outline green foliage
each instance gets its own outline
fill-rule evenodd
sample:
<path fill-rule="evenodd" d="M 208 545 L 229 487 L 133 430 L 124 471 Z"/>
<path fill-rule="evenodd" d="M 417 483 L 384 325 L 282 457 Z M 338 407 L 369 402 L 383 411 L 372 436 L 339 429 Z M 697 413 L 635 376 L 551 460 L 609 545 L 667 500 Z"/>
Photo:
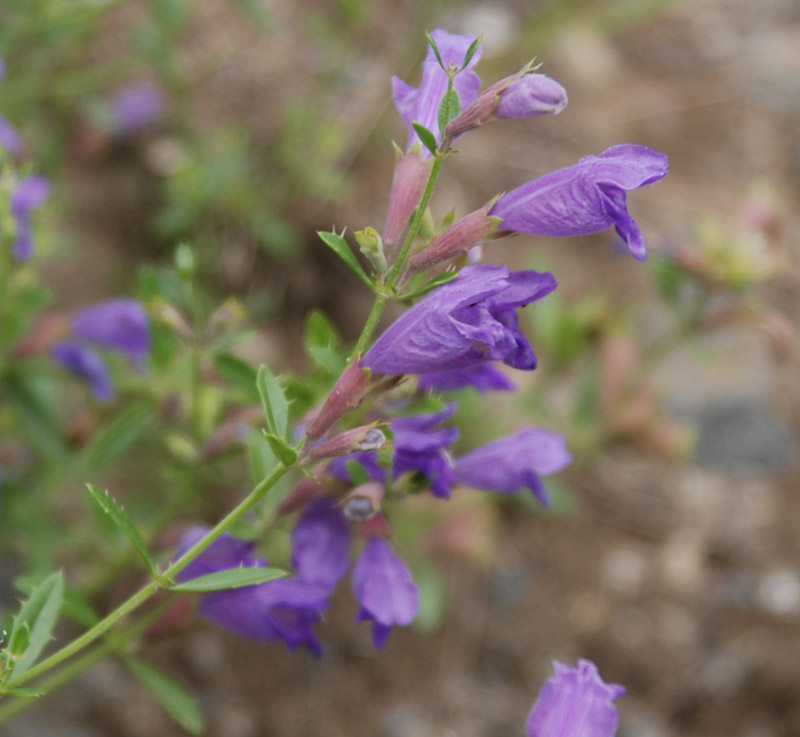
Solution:
<path fill-rule="evenodd" d="M 282 388 L 276 377 L 267 366 L 263 365 L 258 369 L 256 383 L 266 418 L 267 426 L 273 435 L 282 438 L 287 438 L 288 426 L 289 405 Z"/>
<path fill-rule="evenodd" d="M 169 590 L 179 592 L 186 592 L 205 593 L 214 591 L 234 589 L 255 585 L 286 576 L 286 572 L 275 568 L 241 567 L 216 572 L 195 578 L 188 581 L 171 586 Z"/>
<path fill-rule="evenodd" d="M 366 274 L 356 256 L 343 236 L 334 232 L 318 231 L 317 233 L 321 240 L 333 250 L 362 281 L 370 288 L 374 288 L 373 282 Z"/>

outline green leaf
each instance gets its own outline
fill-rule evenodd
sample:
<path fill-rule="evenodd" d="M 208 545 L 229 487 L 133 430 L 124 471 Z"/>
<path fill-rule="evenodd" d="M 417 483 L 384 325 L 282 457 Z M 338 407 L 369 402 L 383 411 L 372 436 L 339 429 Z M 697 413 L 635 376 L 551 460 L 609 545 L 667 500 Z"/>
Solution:
<path fill-rule="evenodd" d="M 335 351 L 327 348 L 319 347 L 308 347 L 309 354 L 315 364 L 326 370 L 329 374 L 338 375 L 343 371 L 345 367 L 346 359 Z"/>
<path fill-rule="evenodd" d="M 426 127 L 416 122 L 412 122 L 412 126 L 423 144 L 434 156 L 437 152 L 437 143 L 434 134 Z"/>
<path fill-rule="evenodd" d="M 23 622 L 19 627 L 15 628 L 14 632 L 8 647 L 8 652 L 16 658 L 22 656 L 28 648 L 30 644 L 31 632 L 27 622 Z"/>
<path fill-rule="evenodd" d="M 15 617 L 9 642 L 16 642 L 25 635 L 18 635 L 21 628 L 28 627 L 30 631 L 29 643 L 24 654 L 13 667 L 13 676 L 18 677 L 31 667 L 51 638 L 63 600 L 64 580 L 61 572 L 57 572 L 47 577 L 22 605 L 19 614 Z"/>
<path fill-rule="evenodd" d="M 120 504 L 106 491 L 102 490 L 95 486 L 87 483 L 86 487 L 96 502 L 126 536 L 132 544 L 144 562 L 152 576 L 157 577 L 157 571 L 144 542 L 138 530 Z"/>
<path fill-rule="evenodd" d="M 469 64 L 469 63 L 476 52 L 482 41 L 482 34 L 473 41 L 468 50 L 465 56 L 464 61 L 462 65 L 459 69 L 459 71 L 463 71 Z"/>
<path fill-rule="evenodd" d="M 263 480 L 273 471 L 279 461 L 273 452 L 267 439 L 263 433 L 257 430 L 251 430 L 248 439 L 248 449 L 251 471 L 254 483 L 259 483 Z"/>
<path fill-rule="evenodd" d="M 445 129 L 448 123 L 461 112 L 461 101 L 458 92 L 452 86 L 443 97 L 438 110 L 438 122 L 440 131 L 444 134 Z"/>
<path fill-rule="evenodd" d="M 261 365 L 257 373 L 256 384 L 264 410 L 268 428 L 275 436 L 286 437 L 288 430 L 288 404 L 282 388 L 276 377 L 266 365 Z"/>
<path fill-rule="evenodd" d="M 413 300 L 427 293 L 437 287 L 452 281 L 458 277 L 458 271 L 446 271 L 439 274 L 425 284 L 413 293 L 401 296 L 402 300 Z"/>
<path fill-rule="evenodd" d="M 187 592 L 206 592 L 233 589 L 255 585 L 286 576 L 286 571 L 274 568 L 248 567 L 241 567 L 214 572 L 170 587 L 170 591 Z"/>
<path fill-rule="evenodd" d="M 365 284 L 371 289 L 375 288 L 372 280 L 368 277 L 354 253 L 343 236 L 333 232 L 317 231 L 318 235 L 323 242 L 330 247 Z"/>
<path fill-rule="evenodd" d="M 20 362 L 19 370 L 7 375 L 6 380 L 7 396 L 14 409 L 24 435 L 36 451 L 48 458 L 65 458 L 69 453 L 60 429 L 60 422 L 55 411 L 57 403 L 53 401 L 56 387 L 52 382 L 44 381 L 38 377 L 26 375 L 26 365 Z"/>
<path fill-rule="evenodd" d="M 338 347 L 340 341 L 337 329 L 326 315 L 322 312 L 318 310 L 313 310 L 308 316 L 306 321 L 304 334 L 305 344 L 307 348 L 317 347 L 324 348 L 334 348 Z"/>
<path fill-rule="evenodd" d="M 430 46 L 432 49 L 439 64 L 442 69 L 446 72 L 447 70 L 444 64 L 437 46 L 435 42 L 430 33 L 426 32 L 426 37 Z"/>
<path fill-rule="evenodd" d="M 298 453 L 285 439 L 270 433 L 265 436 L 271 449 L 283 465 L 287 467 L 291 466 L 297 461 Z"/>
<path fill-rule="evenodd" d="M 131 656 L 125 656 L 124 661 L 136 678 L 150 691 L 176 723 L 192 734 L 200 734 L 204 729 L 204 719 L 196 700 L 187 690 L 161 671 L 146 663 Z"/>
<path fill-rule="evenodd" d="M 357 461 L 351 460 L 346 461 L 346 466 L 351 483 L 354 486 L 359 486 L 368 482 L 370 479 L 365 468 Z"/>
<path fill-rule="evenodd" d="M 229 353 L 218 353 L 213 356 L 213 362 L 216 369 L 227 382 L 241 391 L 250 399 L 254 400 L 258 399 L 258 392 L 256 387 L 257 377 L 257 370 L 247 361 Z"/>
<path fill-rule="evenodd" d="M 134 405 L 116 417 L 113 421 L 96 433 L 85 452 L 86 466 L 91 470 L 96 470 L 110 464 L 122 456 L 152 428 L 154 419 L 154 410 L 146 405 Z"/>

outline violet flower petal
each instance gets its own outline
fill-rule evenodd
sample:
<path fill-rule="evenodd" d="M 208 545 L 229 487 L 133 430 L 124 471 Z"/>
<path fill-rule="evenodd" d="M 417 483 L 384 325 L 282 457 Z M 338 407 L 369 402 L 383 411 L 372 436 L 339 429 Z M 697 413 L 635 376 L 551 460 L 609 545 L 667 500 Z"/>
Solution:
<path fill-rule="evenodd" d="M 360 605 L 356 621 L 373 621 L 373 641 L 378 650 L 384 646 L 393 625 L 409 625 L 416 616 L 419 606 L 419 592 L 407 566 L 392 550 L 385 540 L 373 537 L 367 543 L 353 570 L 352 579 L 354 591 Z"/>
<path fill-rule="evenodd" d="M 306 583 L 315 584 L 325 587 L 332 591 L 347 572 L 349 566 L 350 530 L 343 513 L 331 498 L 322 498 L 310 503 L 303 512 L 292 533 L 292 563 L 297 570 L 299 578 Z"/>
<path fill-rule="evenodd" d="M 17 154 L 21 151 L 22 145 L 22 140 L 16 129 L 4 116 L 0 115 L 0 147 L 4 148 L 13 155 Z"/>
<path fill-rule="evenodd" d="M 506 391 L 514 391 L 516 387 L 506 374 L 491 363 L 484 363 L 460 370 L 451 370 L 421 375 L 418 382 L 419 389 L 424 390 L 451 391 L 473 386 L 483 395 L 489 390 Z"/>
<path fill-rule="evenodd" d="M 595 665 L 587 660 L 579 660 L 576 668 L 554 661 L 555 676 L 547 680 L 527 719 L 527 737 L 615 737 L 619 721 L 617 710 L 612 702 L 624 693 L 625 689 L 622 685 L 604 683 Z"/>
<path fill-rule="evenodd" d="M 68 341 L 63 341 L 54 344 L 51 349 L 51 356 L 73 374 L 87 382 L 95 398 L 102 403 L 110 402 L 115 397 L 115 392 L 108 367 L 102 357 L 93 349 L 79 343 Z"/>
<path fill-rule="evenodd" d="M 129 86 L 120 91 L 113 102 L 114 122 L 115 131 L 121 135 L 132 135 L 142 130 L 159 118 L 165 105 L 165 99 L 162 91 L 154 85 L 145 83 Z"/>
<path fill-rule="evenodd" d="M 529 488 L 545 506 L 549 503 L 544 486 L 539 478 L 540 474 L 548 475 L 564 469 L 572 460 L 563 436 L 548 430 L 537 428 L 527 428 L 513 435 L 500 438 L 456 460 L 455 467 L 456 478 L 459 483 L 479 489 L 501 493 L 512 493 Z"/>
<path fill-rule="evenodd" d="M 33 211 L 42 205 L 50 193 L 50 183 L 43 177 L 36 175 L 31 175 L 22 180 L 13 191 L 10 198 L 10 207 L 12 216 L 15 220 L 17 228 L 16 239 L 13 245 L 14 257 L 20 261 L 26 261 L 33 257 L 33 248 L 31 216 Z"/>
<path fill-rule="evenodd" d="M 534 235 L 571 236 L 600 232 L 614 224 L 636 259 L 645 260 L 646 254 L 642 235 L 626 208 L 626 192 L 656 182 L 667 175 L 668 157 L 645 146 L 624 144 L 610 148 L 599 156 L 589 156 L 582 159 L 575 165 L 558 170 L 525 184 L 500 198 L 490 210 L 490 214 L 503 218 L 500 228 Z"/>
<path fill-rule="evenodd" d="M 149 323 L 147 314 L 140 302 L 132 299 L 114 299 L 94 305 L 79 312 L 73 317 L 72 325 L 75 335 L 105 348 L 117 351 L 126 355 L 135 367 L 141 368 L 145 357 L 149 353 L 151 344 Z"/>

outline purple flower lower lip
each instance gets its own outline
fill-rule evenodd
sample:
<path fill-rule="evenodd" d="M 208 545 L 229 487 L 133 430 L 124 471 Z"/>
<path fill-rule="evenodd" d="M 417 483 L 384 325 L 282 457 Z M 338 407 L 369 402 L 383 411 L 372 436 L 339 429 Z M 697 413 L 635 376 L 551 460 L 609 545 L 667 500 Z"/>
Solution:
<path fill-rule="evenodd" d="M 456 279 L 432 291 L 430 295 L 410 309 L 382 334 L 360 363 L 376 374 L 422 374 L 464 369 L 499 359 L 516 369 L 531 370 L 536 367 L 536 358 L 529 343 L 517 326 L 516 309 L 542 298 L 557 287 L 552 274 L 529 271 L 509 272 L 505 266 L 475 265 L 463 268 Z"/>
<path fill-rule="evenodd" d="M 513 493 L 526 488 L 530 489 L 544 505 L 548 505 L 546 490 L 538 475 L 555 473 L 568 465 L 572 458 L 566 447 L 565 439 L 559 434 L 539 428 L 527 428 L 511 436 L 500 438 L 456 460 L 456 478 L 458 482 L 479 489 L 501 493 Z"/>
<path fill-rule="evenodd" d="M 83 340 L 94 343 L 102 347 L 120 352 L 126 355 L 136 368 L 141 368 L 143 360 L 150 350 L 150 331 L 148 317 L 141 303 L 132 299 L 114 299 L 94 305 L 79 312 L 73 317 L 72 326 L 75 335 Z"/>
<path fill-rule="evenodd" d="M 500 198 L 490 210 L 490 214 L 502 218 L 501 229 L 537 235 L 570 236 L 599 232 L 613 225 L 627 244 L 632 254 L 641 261 L 646 258 L 644 239 L 636 223 L 627 211 L 626 192 L 650 184 L 667 176 L 668 157 L 645 146 L 625 144 L 610 148 L 600 155 L 585 157 L 573 166 L 558 170 L 525 184 Z"/>
<path fill-rule="evenodd" d="M 448 76 L 438 63 L 432 48 L 429 48 L 423 67 L 422 83 L 415 89 L 396 77 L 392 78 L 394 100 L 396 108 L 410 130 L 408 148 L 420 140 L 411 125 L 415 122 L 429 129 L 435 136 L 437 143 L 441 143 L 441 134 L 438 123 L 439 106 L 448 89 Z M 454 63 L 459 67 L 463 64 L 467 51 L 476 37 L 471 35 L 452 35 L 440 28 L 431 32 L 445 66 Z M 481 51 L 479 47 L 466 68 L 457 75 L 454 81 L 454 86 L 461 99 L 462 108 L 468 105 L 476 98 L 481 85 L 480 77 L 470 69 L 480 60 Z M 430 158 L 430 153 L 423 147 L 423 158 Z"/>
<path fill-rule="evenodd" d="M 451 370 L 434 373 L 422 374 L 419 379 L 418 387 L 423 390 L 431 389 L 441 391 L 458 390 L 472 385 L 482 394 L 490 390 L 507 391 L 512 391 L 516 388 L 513 382 L 499 369 L 493 363 L 483 363 L 461 370 Z"/>
<path fill-rule="evenodd" d="M 595 665 L 587 660 L 579 660 L 576 668 L 554 661 L 555 676 L 546 681 L 527 719 L 527 737 L 615 737 L 620 717 L 613 702 L 626 691 L 622 685 L 604 683 Z"/>
<path fill-rule="evenodd" d="M 90 347 L 71 341 L 63 341 L 53 345 L 51 349 L 52 357 L 75 375 L 84 380 L 89 384 L 93 394 L 98 401 L 105 403 L 110 402 L 114 397 L 114 389 L 109 370 L 101 356 Z"/>
<path fill-rule="evenodd" d="M 356 621 L 373 621 L 373 641 L 377 649 L 383 648 L 393 625 L 409 625 L 416 616 L 419 606 L 419 592 L 407 566 L 391 549 L 387 541 L 379 538 L 370 538 L 354 568 L 352 576 L 353 588 L 360 605 Z"/>
<path fill-rule="evenodd" d="M 298 572 L 299 578 L 308 583 L 327 587 L 331 592 L 346 573 L 349 566 L 350 532 L 347 522 L 341 510 L 331 498 L 323 498 L 312 502 L 308 505 L 295 526 L 292 535 L 292 562 Z"/>

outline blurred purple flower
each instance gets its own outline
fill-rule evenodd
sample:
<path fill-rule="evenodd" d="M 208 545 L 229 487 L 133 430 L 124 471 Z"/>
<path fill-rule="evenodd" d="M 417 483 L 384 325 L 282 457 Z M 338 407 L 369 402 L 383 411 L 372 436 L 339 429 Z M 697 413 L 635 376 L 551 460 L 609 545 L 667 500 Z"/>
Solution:
<path fill-rule="evenodd" d="M 322 498 L 310 503 L 306 508 L 295 526 L 292 535 L 292 563 L 297 570 L 299 579 L 310 584 L 317 584 L 332 592 L 338 583 L 345 575 L 349 566 L 350 532 L 348 524 L 342 511 L 331 498 Z"/>
<path fill-rule="evenodd" d="M 98 401 L 106 403 L 112 400 L 115 393 L 109 370 L 104 360 L 96 351 L 89 347 L 73 341 L 62 341 L 53 345 L 51 349 L 51 356 L 74 375 L 86 381 L 89 385 L 93 394 Z"/>
<path fill-rule="evenodd" d="M 407 472 L 423 474 L 430 482 L 432 492 L 436 497 L 447 498 L 451 493 L 451 487 L 455 479 L 452 460 L 446 449 L 457 440 L 459 433 L 456 428 L 436 429 L 438 425 L 451 416 L 457 407 L 453 403 L 439 413 L 397 418 L 389 424 L 394 434 L 392 473 L 395 480 Z M 333 477 L 352 481 L 347 463 L 355 460 L 361 464 L 372 481 L 387 484 L 386 469 L 378 463 L 378 452 L 367 452 L 336 458 L 328 467 L 328 473 Z"/>
<path fill-rule="evenodd" d="M 360 363 L 375 374 L 422 374 L 465 369 L 495 360 L 500 360 L 515 368 L 532 371 L 536 365 L 536 357 L 529 343 L 518 327 L 516 309 L 542 298 L 556 288 L 556 282 L 551 274 L 532 271 L 520 271 L 509 274 L 507 267 L 480 264 L 463 268 L 456 279 L 433 290 L 430 295 L 411 308 L 383 333 Z"/>
<path fill-rule="evenodd" d="M 617 710 L 612 702 L 626 692 L 622 685 L 604 683 L 595 665 L 587 660 L 579 660 L 576 668 L 554 661 L 555 676 L 547 680 L 527 719 L 527 737 L 615 737 L 619 721 Z"/>
<path fill-rule="evenodd" d="M 629 215 L 626 205 L 626 192 L 658 181 L 667 175 L 668 160 L 666 156 L 644 146 L 624 144 L 611 147 L 599 156 L 587 156 L 572 166 L 555 171 L 525 184 L 500 198 L 488 213 L 502 218 L 500 229 L 537 235 L 570 236 L 599 232 L 613 225 L 636 259 L 642 260 L 646 258 L 644 239 L 634 219 Z"/>
<path fill-rule="evenodd" d="M 464 369 L 458 369 L 424 374 L 419 377 L 418 386 L 421 390 L 451 391 L 473 386 L 482 394 L 490 390 L 507 391 L 513 391 L 516 387 L 506 374 L 492 363 L 483 363 Z"/>
<path fill-rule="evenodd" d="M 410 130 L 407 149 L 420 140 L 412 126 L 414 122 L 421 124 L 434 134 L 437 143 L 441 143 L 441 133 L 439 129 L 438 116 L 440 104 L 448 88 L 448 75 L 439 65 L 432 47 L 429 47 L 426 58 L 423 63 L 422 83 L 416 89 L 396 77 L 392 77 L 393 95 L 396 108 Z M 442 29 L 436 29 L 429 34 L 434 39 L 445 67 L 454 62 L 458 68 L 462 65 L 470 46 L 476 37 L 472 35 L 453 35 Z M 480 46 L 471 59 L 467 67 L 455 77 L 454 87 L 461 100 L 462 109 L 474 101 L 481 86 L 480 77 L 470 69 L 480 60 L 481 52 Z M 422 145 L 423 158 L 430 158 L 430 152 Z"/>
<path fill-rule="evenodd" d="M 277 579 L 257 585 L 210 593 L 200 598 L 199 611 L 202 616 L 217 625 L 249 639 L 264 641 L 282 640 L 292 652 L 300 645 L 305 645 L 316 655 L 322 655 L 322 646 L 312 628 L 321 618 L 323 609 L 328 606 L 328 591 L 326 587 L 307 583 L 298 579 Z M 186 581 L 206 574 L 238 567 L 267 567 L 266 559 L 250 557 L 253 544 L 238 540 L 225 533 L 176 577 L 180 581 Z M 179 546 L 177 557 L 183 554 L 206 534 L 207 530 L 195 527 L 185 535 Z"/>
<path fill-rule="evenodd" d="M 475 488 L 502 493 L 513 493 L 526 488 L 530 489 L 545 506 L 549 503 L 545 487 L 538 475 L 551 474 L 564 469 L 573 459 L 566 447 L 566 440 L 559 434 L 539 428 L 527 428 L 513 435 L 500 438 L 456 460 L 455 473 L 458 482 Z"/>
<path fill-rule="evenodd" d="M 373 621 L 373 641 L 376 648 L 381 649 L 388 638 L 393 625 L 409 625 L 416 616 L 419 606 L 419 591 L 406 564 L 394 554 L 386 540 L 379 538 L 371 538 L 367 543 L 353 570 L 352 578 L 354 591 L 360 605 L 356 621 Z"/>
<path fill-rule="evenodd" d="M 35 175 L 31 175 L 22 180 L 11 193 L 10 202 L 11 213 L 16 223 L 16 239 L 13 245 L 13 253 L 15 258 L 20 261 L 30 260 L 33 256 L 33 245 L 31 215 L 33 211 L 43 204 L 50 192 L 50 184 L 45 178 Z"/>
<path fill-rule="evenodd" d="M 127 87 L 120 91 L 113 102 L 114 126 L 115 131 L 122 135 L 131 135 L 137 133 L 151 124 L 160 116 L 165 105 L 165 99 L 162 91 L 154 85 L 146 83 Z"/>
<path fill-rule="evenodd" d="M 0 147 L 4 148 L 13 155 L 18 154 L 22 147 L 22 140 L 15 128 L 4 116 L 0 115 Z"/>
<path fill-rule="evenodd" d="M 81 339 L 124 354 L 136 368 L 141 369 L 151 346 L 149 321 L 145 309 L 139 301 L 132 299 L 120 298 L 102 302 L 80 311 L 73 317 L 72 328 L 75 335 Z"/>

